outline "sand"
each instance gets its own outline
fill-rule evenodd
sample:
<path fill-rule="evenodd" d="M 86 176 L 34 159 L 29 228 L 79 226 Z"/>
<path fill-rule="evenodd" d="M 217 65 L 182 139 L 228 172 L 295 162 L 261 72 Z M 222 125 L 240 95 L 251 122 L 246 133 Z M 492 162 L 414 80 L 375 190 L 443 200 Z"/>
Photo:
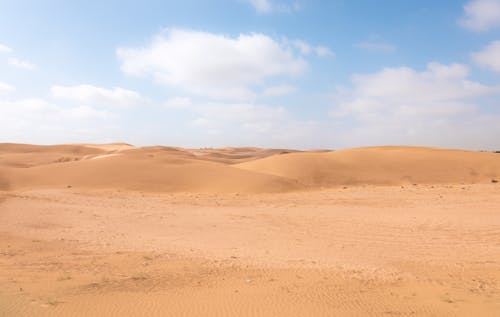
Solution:
<path fill-rule="evenodd" d="M 0 144 L 0 316 L 450 316 L 497 316 L 500 311 L 500 184 L 491 181 L 500 177 L 500 154 L 428 148 L 400 147 L 363 148 L 337 151 L 300 152 L 278 149 L 235 148 L 217 149 L 187 149 L 168 147 L 137 148 L 127 144 L 38 146 L 14 144 Z"/>

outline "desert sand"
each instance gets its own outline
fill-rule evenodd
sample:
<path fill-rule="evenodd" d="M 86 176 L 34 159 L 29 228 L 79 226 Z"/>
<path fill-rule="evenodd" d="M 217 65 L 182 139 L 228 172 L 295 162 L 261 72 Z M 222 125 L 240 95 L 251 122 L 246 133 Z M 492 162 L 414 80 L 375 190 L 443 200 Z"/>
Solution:
<path fill-rule="evenodd" d="M 16 144 L 0 144 L 0 316 L 498 316 L 500 312 L 500 182 L 500 154 L 494 153 L 418 147 L 375 147 L 330 151 L 300 151 L 252 148 L 188 149 L 172 147 L 137 147 L 122 143 L 101 145 L 85 144 L 43 146 Z"/>

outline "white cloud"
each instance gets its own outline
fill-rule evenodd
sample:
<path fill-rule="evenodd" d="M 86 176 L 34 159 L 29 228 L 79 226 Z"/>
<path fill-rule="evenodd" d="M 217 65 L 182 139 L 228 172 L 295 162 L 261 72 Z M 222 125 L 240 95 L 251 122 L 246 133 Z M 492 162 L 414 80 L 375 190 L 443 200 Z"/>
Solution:
<path fill-rule="evenodd" d="M 14 121 L 12 117 L 8 118 L 11 115 L 20 118 L 25 118 L 44 117 L 51 120 L 56 121 L 73 118 L 79 119 L 83 119 L 106 118 L 111 114 L 107 111 L 97 110 L 87 106 L 71 107 L 65 107 L 50 103 L 42 99 L 32 98 L 34 99 L 26 99 L 11 101 L 6 101 L 4 100 L 0 101 L 0 107 L 3 118 Z M 30 124 L 35 123 L 31 121 Z"/>
<path fill-rule="evenodd" d="M 490 69 L 496 72 L 500 72 L 500 41 L 493 41 L 481 51 L 472 54 L 472 58 L 477 64 Z"/>
<path fill-rule="evenodd" d="M 328 48 L 324 46 L 316 46 L 314 49 L 315 53 L 320 57 L 330 56 L 334 56 L 335 54 Z"/>
<path fill-rule="evenodd" d="M 15 87 L 11 85 L 4 83 L 0 82 L 0 93 L 5 93 L 10 92 L 15 90 Z"/>
<path fill-rule="evenodd" d="M 324 46 L 312 46 L 304 41 L 302 40 L 294 40 L 293 42 L 292 40 L 292 45 L 299 50 L 301 54 L 306 55 L 311 54 L 309 53 L 314 52 L 317 56 L 322 57 L 329 56 L 333 56 L 334 54 L 330 49 Z"/>
<path fill-rule="evenodd" d="M 205 146 L 248 145 L 270 147 L 303 147 L 304 145 L 317 146 L 325 140 L 319 140 L 319 123 L 312 121 L 303 121 L 294 119 L 284 107 L 261 104 L 216 102 L 194 102 L 188 98 L 174 98 L 164 103 L 168 105 L 184 104 L 182 107 L 168 107 L 168 111 L 179 111 L 195 116 L 190 122 L 191 132 L 184 137 L 194 139 L 185 142 Z"/>
<path fill-rule="evenodd" d="M 74 142 L 78 140 L 86 141 L 91 140 L 103 140 L 106 133 L 109 129 L 106 125 L 100 123 L 113 117 L 111 113 L 85 106 L 71 107 L 66 107 L 51 103 L 41 99 L 23 99 L 21 100 L 0 100 L 0 133 L 2 141 L 35 143 Z"/>
<path fill-rule="evenodd" d="M 181 89 L 190 93 L 221 99 L 248 100 L 255 98 L 254 86 L 265 84 L 265 79 L 283 76 L 290 77 L 298 76 L 307 69 L 307 62 L 300 57 L 296 55 L 294 50 L 285 43 L 280 43 L 265 35 L 256 33 L 248 34 L 242 34 L 235 38 L 223 35 L 204 32 L 176 29 L 169 29 L 159 35 L 155 36 L 151 45 L 144 48 L 118 48 L 117 54 L 122 63 L 121 68 L 124 73 L 136 76 L 150 76 L 159 83 Z"/>
<path fill-rule="evenodd" d="M 232 104 L 224 103 L 210 102 L 208 103 L 196 105 L 191 108 L 197 113 L 209 117 L 216 118 L 220 120 L 238 124 L 239 123 L 247 124 L 256 122 L 280 120 L 284 118 L 287 112 L 283 107 L 275 107 L 264 105 L 260 105 L 244 103 L 238 103 Z"/>
<path fill-rule="evenodd" d="M 247 121 L 274 119 L 278 119 L 284 115 L 287 111 L 282 107 L 274 107 L 266 105 L 262 105 L 247 103 L 208 102 L 193 102 L 190 98 L 182 97 L 176 97 L 166 101 L 164 104 L 168 108 L 177 108 L 191 111 L 206 118 L 216 118 L 220 120 L 226 120 L 235 123 L 241 123 Z"/>
<path fill-rule="evenodd" d="M 468 67 L 459 64 L 445 65 L 431 62 L 424 71 L 418 71 L 407 67 L 387 68 L 373 74 L 352 76 L 352 88 L 339 88 L 335 96 L 336 106 L 330 114 L 340 132 L 339 137 L 343 146 L 386 144 L 413 144 L 477 148 L 481 146 L 493 146 L 498 143 L 491 134 L 494 130 L 496 135 L 500 135 L 499 115 L 482 113 L 480 105 L 482 99 L 500 94 L 500 86 L 487 86 L 468 80 Z"/>
<path fill-rule="evenodd" d="M 271 12 L 273 7 L 271 1 L 269 0 L 248 0 L 250 4 L 254 7 L 257 12 L 262 13 L 267 13 Z"/>
<path fill-rule="evenodd" d="M 210 127 L 211 125 L 211 121 L 209 119 L 202 117 L 198 118 L 197 118 L 191 122 L 193 126 L 198 127 Z"/>
<path fill-rule="evenodd" d="M 437 63 L 429 63 L 426 70 L 419 72 L 409 67 L 391 68 L 387 68 L 375 74 L 363 75 L 354 75 L 351 81 L 355 84 L 357 97 L 371 98 L 372 100 L 391 101 L 391 105 L 384 105 L 384 107 L 389 107 L 395 103 L 417 104 L 421 107 L 428 107 L 432 109 L 434 105 L 428 105 L 429 102 L 453 101 L 476 97 L 499 92 L 500 87 L 491 87 L 467 80 L 469 70 L 466 65 L 457 64 L 445 65 Z"/>
<path fill-rule="evenodd" d="M 8 59 L 8 64 L 13 67 L 25 70 L 34 70 L 38 67 L 32 63 L 24 60 L 21 60 L 17 58 L 12 57 Z"/>
<path fill-rule="evenodd" d="M 101 88 L 91 85 L 61 86 L 51 86 L 51 93 L 54 98 L 74 101 L 82 103 L 116 106 L 131 106 L 140 104 L 145 101 L 138 92 L 117 87 L 110 89 Z"/>
<path fill-rule="evenodd" d="M 272 97 L 285 95 L 290 94 L 298 90 L 294 87 L 289 85 L 278 85 L 276 86 L 266 87 L 262 93 L 265 97 L 266 96 Z"/>
<path fill-rule="evenodd" d="M 300 9 L 300 5 L 298 1 L 286 1 L 278 2 L 270 0 L 247 0 L 254 8 L 258 13 L 265 14 L 273 12 L 291 12 L 296 11 Z"/>
<path fill-rule="evenodd" d="M 465 17 L 458 21 L 464 27 L 477 32 L 486 31 L 496 27 L 500 27 L 500 0 L 473 0 L 464 5 Z"/>
<path fill-rule="evenodd" d="M 395 51 L 396 47 L 393 45 L 385 43 L 369 42 L 360 42 L 355 45 L 355 47 L 370 51 L 386 53 L 391 53 Z"/>
<path fill-rule="evenodd" d="M 187 110 L 198 116 L 192 123 L 194 125 L 205 130 L 213 135 L 217 134 L 223 137 L 228 134 L 246 139 L 253 139 L 253 142 L 263 142 L 265 138 L 272 138 L 272 131 L 283 124 L 288 119 L 288 114 L 283 107 L 274 107 L 266 105 L 260 105 L 244 103 L 228 103 L 208 102 L 206 103 L 192 104 Z"/>
<path fill-rule="evenodd" d="M 166 108 L 187 108 L 193 105 L 193 104 L 190 98 L 184 97 L 175 97 L 170 99 L 169 99 L 162 105 Z"/>
<path fill-rule="evenodd" d="M 310 53 L 311 53 L 312 49 L 311 45 L 302 40 L 296 40 L 292 43 L 302 54 L 306 55 Z"/>
<path fill-rule="evenodd" d="M 6 45 L 0 43 L 0 53 L 8 53 L 12 52 L 12 49 Z"/>

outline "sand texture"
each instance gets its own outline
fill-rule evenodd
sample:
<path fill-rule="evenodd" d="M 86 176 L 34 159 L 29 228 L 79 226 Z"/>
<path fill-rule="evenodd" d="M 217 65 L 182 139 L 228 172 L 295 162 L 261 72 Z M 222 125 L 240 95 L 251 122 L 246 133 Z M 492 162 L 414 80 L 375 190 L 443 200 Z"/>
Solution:
<path fill-rule="evenodd" d="M 500 154 L 480 152 L 412 147 L 377 147 L 330 151 L 299 151 L 251 148 L 189 149 L 170 147 L 140 147 L 119 143 L 104 145 L 85 144 L 46 146 L 0 143 L 0 316 L 500 316 L 500 182 Z"/>

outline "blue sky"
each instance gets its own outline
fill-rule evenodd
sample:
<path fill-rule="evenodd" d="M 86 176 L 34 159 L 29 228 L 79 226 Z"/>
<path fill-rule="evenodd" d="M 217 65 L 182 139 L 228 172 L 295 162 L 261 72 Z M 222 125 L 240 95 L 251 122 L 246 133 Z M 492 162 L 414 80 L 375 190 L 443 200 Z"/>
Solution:
<path fill-rule="evenodd" d="M 309 148 L 340 148 L 374 145 L 421 145 L 493 150 L 500 150 L 500 0 L 438 1 L 363 1 L 359 0 L 301 1 L 273 0 L 149 1 L 27 1 L 0 1 L 0 142 L 52 143 L 125 141 L 139 145 L 161 144 L 190 147 L 243 146 Z"/>

